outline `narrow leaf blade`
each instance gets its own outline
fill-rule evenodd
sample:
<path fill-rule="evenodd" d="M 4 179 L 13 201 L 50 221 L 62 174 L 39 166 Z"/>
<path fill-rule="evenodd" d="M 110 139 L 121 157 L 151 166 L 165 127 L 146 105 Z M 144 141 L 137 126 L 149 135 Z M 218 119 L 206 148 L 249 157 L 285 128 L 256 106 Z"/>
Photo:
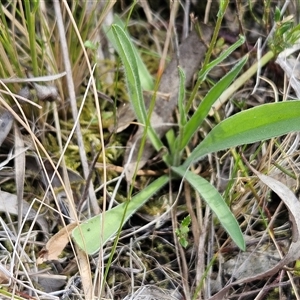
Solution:
<path fill-rule="evenodd" d="M 293 131 L 300 131 L 300 100 L 275 103 L 271 103 L 258 106 L 236 114 L 224 120 L 212 129 L 206 137 L 193 151 L 184 164 L 186 168 L 192 163 L 199 160 L 208 154 L 240 145 L 248 144 L 286 134 Z"/>
<path fill-rule="evenodd" d="M 198 80 L 204 81 L 207 75 L 213 68 L 219 64 L 224 60 L 234 51 L 239 47 L 245 42 L 245 38 L 244 36 L 240 36 L 239 40 L 237 41 L 227 49 L 223 52 L 214 60 L 208 64 L 207 65 L 207 66 L 198 73 Z"/>
<path fill-rule="evenodd" d="M 152 76 L 151 75 L 143 61 L 136 47 L 133 44 L 133 49 L 137 61 L 139 76 L 143 90 L 153 90 L 154 85 Z M 112 32 L 109 26 L 103 24 L 103 28 L 106 35 L 109 41 L 115 49 L 118 52 L 118 48 L 116 44 L 116 41 Z M 114 23 L 118 25 L 122 28 L 126 28 L 124 23 L 118 15 L 114 15 Z M 124 29 L 125 34 L 126 34 L 128 39 L 130 39 L 129 35 L 126 29 Z"/>
<path fill-rule="evenodd" d="M 121 224 L 124 213 L 125 213 L 124 222 L 126 222 L 140 207 L 146 203 L 149 198 L 163 187 L 169 180 L 168 176 L 165 175 L 160 177 L 131 199 L 125 212 L 125 210 L 127 203 L 123 203 L 104 213 L 96 216 L 81 224 L 72 231 L 72 237 L 76 244 L 85 252 L 90 255 L 94 254 L 116 234 Z M 102 217 L 104 218 L 102 223 Z"/>
<path fill-rule="evenodd" d="M 216 189 L 216 188 L 203 178 L 189 171 L 182 167 L 172 167 L 173 171 L 187 180 L 195 190 L 199 193 L 209 206 L 218 218 L 220 222 L 232 239 L 241 250 L 245 251 L 245 242 L 241 231 L 239 225 L 237 221 L 222 197 Z"/>
<path fill-rule="evenodd" d="M 186 123 L 187 116 L 186 115 L 184 106 L 185 90 L 185 85 L 186 77 L 183 69 L 179 66 L 178 65 L 178 70 L 180 81 L 179 85 L 178 102 L 178 106 L 180 117 L 180 127 L 183 127 Z"/>
<path fill-rule="evenodd" d="M 119 25 L 113 24 L 111 27 L 114 35 L 119 54 L 123 64 L 124 65 L 128 91 L 133 109 L 138 120 L 141 124 L 146 125 L 147 133 L 151 141 L 156 150 L 159 150 L 164 146 L 154 130 L 149 121 L 150 116 L 147 115 L 145 104 L 142 93 L 141 84 L 134 49 L 133 51 L 133 46 L 129 38 L 124 31 Z"/>
<path fill-rule="evenodd" d="M 118 52 L 124 66 L 129 95 L 132 104 L 138 120 L 141 124 L 146 124 L 146 109 L 143 98 L 140 80 L 138 72 L 137 64 L 135 55 L 132 44 L 123 29 L 119 25 L 113 24 L 111 28 L 115 39 Z"/>
<path fill-rule="evenodd" d="M 207 116 L 210 110 L 213 105 L 218 99 L 223 92 L 231 83 L 237 75 L 238 75 L 245 64 L 249 56 L 245 56 L 242 60 L 237 63 L 230 72 L 229 72 L 217 83 L 214 86 L 208 93 L 202 101 L 198 108 L 191 118 L 184 127 L 183 135 L 182 137 L 180 149 L 182 150 L 188 143 L 192 137 L 201 125 L 204 120 Z"/>

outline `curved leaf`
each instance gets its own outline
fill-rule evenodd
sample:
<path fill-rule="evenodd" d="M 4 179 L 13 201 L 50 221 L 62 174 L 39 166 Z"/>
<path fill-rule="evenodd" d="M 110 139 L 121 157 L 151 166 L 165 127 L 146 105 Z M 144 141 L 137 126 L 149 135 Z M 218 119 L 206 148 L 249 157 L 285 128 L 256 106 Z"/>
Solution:
<path fill-rule="evenodd" d="M 193 151 L 183 165 L 187 167 L 192 163 L 199 160 L 208 154 L 240 145 L 248 144 L 286 134 L 293 131 L 300 131 L 300 100 L 292 101 L 276 103 L 266 104 L 238 113 L 224 120 L 214 127 L 205 138 Z"/>
<path fill-rule="evenodd" d="M 240 35 L 238 40 L 232 45 L 223 52 L 215 59 L 206 65 L 204 69 L 201 69 L 199 73 L 198 74 L 198 80 L 204 81 L 205 80 L 208 73 L 215 67 L 223 61 L 234 51 L 239 47 L 244 44 L 245 40 L 246 40 L 244 36 Z"/>
<path fill-rule="evenodd" d="M 139 76 L 143 90 L 153 90 L 154 85 L 152 76 L 151 75 L 143 61 L 136 47 L 133 44 L 133 49 L 137 61 Z M 103 28 L 106 35 L 110 42 L 117 51 L 119 50 L 116 44 L 116 42 L 113 34 L 109 27 L 107 25 L 103 24 Z M 114 17 L 114 23 L 118 25 L 122 28 L 125 28 L 126 26 L 119 16 L 115 14 Z M 130 39 L 129 35 L 127 30 L 125 29 L 124 31 L 127 36 L 128 39 Z"/>
<path fill-rule="evenodd" d="M 213 105 L 218 99 L 223 92 L 230 84 L 239 73 L 245 64 L 249 56 L 246 56 L 240 61 L 218 82 L 217 82 L 204 98 L 194 114 L 184 127 L 183 132 L 182 138 L 180 146 L 180 150 L 184 149 L 192 137 L 201 125 L 203 121 L 207 116 L 210 110 Z"/>
<path fill-rule="evenodd" d="M 123 216 L 125 213 L 124 223 L 143 205 L 147 202 L 148 199 L 166 184 L 169 180 L 169 176 L 165 175 L 160 177 L 135 196 L 127 203 L 123 203 L 107 211 L 103 214 L 98 215 L 79 225 L 72 232 L 72 238 L 80 248 L 88 254 L 91 255 L 99 251 L 100 247 L 102 246 L 116 234 L 120 227 Z M 103 220 L 102 222 L 102 217 L 104 214 Z"/>
<path fill-rule="evenodd" d="M 241 250 L 245 251 L 245 242 L 241 231 L 239 225 L 237 221 L 222 197 L 214 186 L 213 186 L 207 181 L 205 179 L 182 167 L 172 167 L 173 171 L 187 180 L 195 190 L 199 193 L 209 206 L 218 218 L 220 222 L 232 239 Z"/>
<path fill-rule="evenodd" d="M 143 98 L 141 86 L 140 79 L 138 72 L 137 63 L 135 55 L 132 44 L 123 29 L 119 25 L 113 24 L 111 27 L 115 40 L 117 49 L 120 57 L 124 66 L 128 90 L 130 98 L 132 104 L 137 117 L 138 121 L 145 125 L 147 117 L 146 113 L 146 109 Z"/>
<path fill-rule="evenodd" d="M 137 62 L 134 50 L 132 43 L 129 38 L 124 31 L 119 25 L 114 24 L 111 26 L 113 34 L 115 38 L 117 48 L 125 70 L 125 76 L 131 104 L 138 120 L 141 124 L 146 125 L 147 133 L 152 143 L 156 150 L 162 149 L 163 145 L 161 141 L 152 127 L 149 121 L 150 116 L 147 116 L 147 114 L 142 92 L 141 84 L 138 69 Z"/>

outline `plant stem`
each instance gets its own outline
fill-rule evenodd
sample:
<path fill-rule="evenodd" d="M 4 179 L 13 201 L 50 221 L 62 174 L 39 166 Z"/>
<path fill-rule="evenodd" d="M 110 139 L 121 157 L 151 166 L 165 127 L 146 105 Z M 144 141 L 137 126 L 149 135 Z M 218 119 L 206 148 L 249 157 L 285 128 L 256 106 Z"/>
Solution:
<path fill-rule="evenodd" d="M 225 0 L 220 1 L 220 6 L 219 11 L 217 16 L 217 20 L 213 35 L 203 63 L 202 69 L 205 69 L 207 65 L 208 64 L 213 50 L 215 46 L 216 42 L 218 36 L 222 21 L 224 15 L 229 2 L 229 0 Z M 186 113 L 188 113 L 196 94 L 198 91 L 204 79 L 200 77 L 197 81 L 190 96 L 186 106 Z"/>
<path fill-rule="evenodd" d="M 211 42 L 210 42 L 208 51 L 207 51 L 203 65 L 203 68 L 206 68 L 205 67 L 209 62 L 211 54 L 215 46 L 216 41 L 218 36 L 222 21 L 229 2 L 229 0 L 223 0 L 221 1 L 220 2 L 220 6 L 219 11 L 217 17 L 218 17 L 212 38 Z"/>

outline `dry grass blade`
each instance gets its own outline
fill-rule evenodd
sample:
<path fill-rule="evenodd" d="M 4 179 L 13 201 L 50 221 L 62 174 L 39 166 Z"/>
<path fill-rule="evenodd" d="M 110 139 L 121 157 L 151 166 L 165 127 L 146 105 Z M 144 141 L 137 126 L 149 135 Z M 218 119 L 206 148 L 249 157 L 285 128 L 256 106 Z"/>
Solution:
<path fill-rule="evenodd" d="M 23 212 L 23 200 L 24 192 L 25 170 L 25 148 L 23 138 L 21 134 L 20 130 L 16 124 L 15 124 L 14 128 L 15 146 L 15 177 L 17 194 L 18 202 L 18 229 L 21 233 L 21 228 Z"/>
<path fill-rule="evenodd" d="M 61 78 L 65 76 L 66 74 L 66 72 L 61 72 L 63 73 L 53 75 L 43 76 L 38 77 L 22 78 L 15 78 L 5 79 L 7 78 L 0 79 L 0 81 L 7 84 L 8 83 L 23 83 L 40 82 L 44 82 L 56 80 Z"/>
<path fill-rule="evenodd" d="M 1 146 L 3 142 L 6 138 L 12 127 L 13 123 L 13 118 L 11 114 L 6 110 L 4 111 L 2 111 L 0 115 L 0 129 L 1 127 L 0 136 L 0 146 Z"/>
<path fill-rule="evenodd" d="M 65 29 L 61 12 L 60 3 L 54 1 L 54 7 L 57 19 L 58 28 L 60 36 L 60 42 L 62 50 L 62 54 L 64 58 L 65 68 L 66 72 L 67 84 L 71 105 L 72 113 L 75 121 L 78 117 L 78 113 L 76 101 L 75 89 L 72 74 L 72 70 L 68 51 L 68 47 L 65 35 Z M 78 141 L 81 160 L 85 177 L 87 178 L 89 170 L 85 150 L 83 147 L 83 141 L 82 132 L 80 128 L 80 124 L 77 122 L 76 129 L 76 133 Z M 98 214 L 99 210 L 96 197 L 92 185 L 90 185 L 89 192 L 90 200 L 95 213 Z M 65 1 L 65 8 L 68 9 L 68 5 Z M 68 11 L 71 18 L 73 17 L 70 11 Z"/>
<path fill-rule="evenodd" d="M 37 222 L 42 232 L 43 232 L 48 235 L 49 231 L 49 227 L 46 219 L 42 216 L 38 215 L 37 211 L 31 207 L 33 206 L 31 205 L 30 205 L 22 199 L 22 208 L 23 206 L 22 214 L 21 218 L 25 218 L 27 220 L 32 222 L 33 223 Z M 16 216 L 18 216 L 19 212 L 18 211 L 18 204 L 19 206 L 18 200 L 16 195 L 1 191 L 0 194 L 0 211 L 3 213 L 7 213 Z"/>
<path fill-rule="evenodd" d="M 72 74 L 72 70 L 69 55 L 67 43 L 65 35 L 65 27 L 63 21 L 61 10 L 59 2 L 54 2 L 54 7 L 57 20 L 58 27 L 62 52 L 64 59 L 66 73 L 67 83 L 68 90 L 71 103 L 71 107 L 74 120 L 78 119 L 78 114 L 76 100 L 75 89 Z M 87 255 L 82 256 L 81 253 L 79 259 L 81 276 L 83 281 L 83 285 L 85 293 L 85 297 L 88 299 L 93 299 L 92 288 L 92 280 L 90 268 L 88 259 Z M 88 177 L 88 165 L 85 150 L 83 147 L 83 142 L 82 133 L 78 122 L 76 125 L 76 133 L 78 141 L 79 146 L 79 150 L 84 173 L 86 178 Z M 99 213 L 96 197 L 92 185 L 90 185 L 89 194 L 91 203 L 94 209 L 95 213 Z M 68 4 L 64 2 L 66 9 L 68 9 Z M 70 18 L 72 16 L 69 10 Z M 86 274 L 87 274 L 91 275 L 87 277 Z M 88 272 L 86 273 L 86 269 Z"/>
<path fill-rule="evenodd" d="M 164 71 L 165 67 L 166 56 L 167 56 L 169 45 L 171 40 L 172 32 L 175 27 L 175 21 L 176 15 L 178 11 L 179 3 L 178 1 L 174 1 L 176 2 L 171 2 L 171 8 L 169 24 L 168 28 L 167 33 L 166 41 L 165 42 L 163 51 L 158 70 L 157 75 L 157 82 L 159 83 L 162 75 Z M 158 84 L 156 85 L 157 87 L 158 85 Z"/>

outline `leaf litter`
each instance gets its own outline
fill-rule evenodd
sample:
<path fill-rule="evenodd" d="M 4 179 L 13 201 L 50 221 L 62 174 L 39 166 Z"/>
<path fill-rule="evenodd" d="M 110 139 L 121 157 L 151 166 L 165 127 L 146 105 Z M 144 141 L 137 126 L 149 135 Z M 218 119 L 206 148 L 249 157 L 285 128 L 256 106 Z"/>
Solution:
<path fill-rule="evenodd" d="M 254 261 L 248 258 L 253 254 L 253 259 L 257 261 L 256 252 L 252 253 L 246 255 L 242 254 L 242 258 L 235 263 L 234 264 L 235 271 L 232 275 L 235 280 L 224 287 L 213 296 L 208 299 L 213 300 L 223 299 L 231 288 L 236 285 L 240 285 L 257 280 L 270 277 L 281 270 L 290 263 L 295 261 L 300 257 L 299 253 L 300 241 L 299 237 L 300 229 L 300 221 L 297 215 L 300 211 L 300 203 L 293 192 L 287 187 L 279 181 L 260 173 L 248 164 L 248 166 L 259 179 L 279 196 L 286 206 L 289 212 L 290 219 L 292 224 L 292 239 L 286 255 L 279 253 L 281 258 L 278 263 L 278 258 L 273 259 L 273 264 L 270 265 L 270 259 L 266 259 L 268 263 L 261 268 L 256 269 L 250 264 Z M 247 272 L 242 270 L 248 269 Z"/>

